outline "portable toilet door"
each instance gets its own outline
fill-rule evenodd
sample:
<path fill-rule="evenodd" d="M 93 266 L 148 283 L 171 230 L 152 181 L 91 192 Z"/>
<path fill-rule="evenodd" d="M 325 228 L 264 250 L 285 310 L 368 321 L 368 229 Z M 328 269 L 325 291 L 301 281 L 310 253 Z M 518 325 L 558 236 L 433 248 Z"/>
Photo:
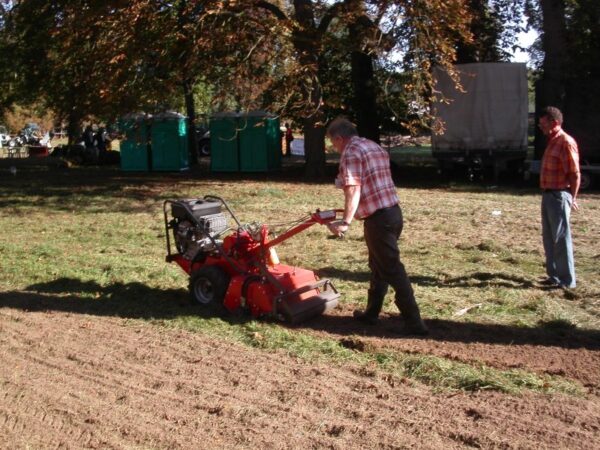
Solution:
<path fill-rule="evenodd" d="M 124 171 L 149 171 L 151 167 L 149 144 L 149 117 L 141 114 L 139 115 L 131 115 L 123 117 L 120 122 L 125 138 L 120 144 L 120 155 L 121 169 Z"/>
<path fill-rule="evenodd" d="M 154 116 L 151 135 L 152 151 L 152 169 L 156 171 L 179 171 L 189 169 L 188 137 L 187 134 L 188 129 L 187 124 L 187 119 L 182 114 L 169 112 Z"/>
<path fill-rule="evenodd" d="M 236 172 L 240 170 L 239 125 L 238 119 L 241 116 L 237 113 L 220 113 L 212 116 L 209 123 L 211 144 L 211 171 L 216 172 Z"/>
<path fill-rule="evenodd" d="M 268 166 L 269 170 L 276 170 L 281 169 L 282 157 L 282 136 L 280 126 L 280 121 L 278 117 L 268 117 L 265 122 L 266 129 L 265 130 L 266 135 L 267 155 Z"/>
<path fill-rule="evenodd" d="M 279 127 L 279 119 L 270 116 L 264 112 L 251 112 L 239 118 L 240 132 L 240 170 L 244 172 L 262 172 L 281 168 L 281 143 Z"/>

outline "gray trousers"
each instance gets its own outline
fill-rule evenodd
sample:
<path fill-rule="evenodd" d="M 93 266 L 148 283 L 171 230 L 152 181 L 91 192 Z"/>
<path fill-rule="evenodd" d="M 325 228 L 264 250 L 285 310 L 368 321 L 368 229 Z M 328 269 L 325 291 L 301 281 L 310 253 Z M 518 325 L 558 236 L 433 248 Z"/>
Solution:
<path fill-rule="evenodd" d="M 369 260 L 369 266 L 371 271 L 367 305 L 365 314 L 372 317 L 377 317 L 381 311 L 384 299 L 390 285 L 392 286 L 395 292 L 395 302 L 403 317 L 408 320 L 420 320 L 420 313 L 414 296 L 414 292 L 404 266 L 400 259 L 398 243 L 403 227 L 403 220 L 401 208 L 397 205 L 392 207 L 379 210 L 364 220 L 364 235 L 368 250 Z"/>
<path fill-rule="evenodd" d="M 541 204 L 542 226 L 542 234 L 546 260 L 546 274 L 556 283 L 567 288 L 574 288 L 576 283 L 572 241 L 569 221 L 572 201 L 572 195 L 566 190 L 543 191 Z"/>

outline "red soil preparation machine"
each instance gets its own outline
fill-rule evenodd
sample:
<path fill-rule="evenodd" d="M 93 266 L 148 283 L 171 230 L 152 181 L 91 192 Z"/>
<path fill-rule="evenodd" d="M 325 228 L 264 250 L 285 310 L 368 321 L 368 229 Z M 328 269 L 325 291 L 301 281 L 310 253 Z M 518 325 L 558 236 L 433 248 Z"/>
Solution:
<path fill-rule="evenodd" d="M 254 318 L 265 317 L 297 323 L 319 315 L 336 307 L 340 295 L 329 279 L 318 279 L 313 271 L 279 263 L 274 247 L 315 224 L 327 225 L 338 218 L 342 210 L 317 211 L 299 220 L 282 234 L 270 240 L 268 226 L 257 223 L 242 224 L 222 198 L 209 195 L 199 199 L 166 200 L 163 207 L 167 242 L 167 262 L 176 262 L 189 276 L 189 288 L 193 302 L 202 305 L 223 305 L 229 312 L 249 312 Z"/>

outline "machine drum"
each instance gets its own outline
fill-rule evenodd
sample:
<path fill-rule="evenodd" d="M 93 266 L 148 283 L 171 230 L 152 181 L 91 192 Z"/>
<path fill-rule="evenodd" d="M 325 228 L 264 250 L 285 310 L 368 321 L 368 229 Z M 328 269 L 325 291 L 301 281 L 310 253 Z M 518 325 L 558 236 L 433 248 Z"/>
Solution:
<path fill-rule="evenodd" d="M 304 300 L 292 299 L 283 299 L 280 305 L 280 310 L 286 321 L 293 324 L 299 323 L 327 312 L 335 308 L 338 304 L 339 293 L 328 290 Z"/>

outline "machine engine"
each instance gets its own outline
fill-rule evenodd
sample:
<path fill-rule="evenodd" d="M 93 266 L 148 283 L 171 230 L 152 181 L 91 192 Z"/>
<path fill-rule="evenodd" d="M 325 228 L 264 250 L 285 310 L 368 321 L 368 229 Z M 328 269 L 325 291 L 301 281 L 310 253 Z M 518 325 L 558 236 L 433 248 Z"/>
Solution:
<path fill-rule="evenodd" d="M 221 212 L 221 203 L 199 199 L 174 201 L 171 206 L 171 211 L 173 218 L 170 224 L 173 231 L 174 239 L 177 250 L 186 260 L 193 260 L 201 253 L 209 253 L 215 250 L 216 246 L 223 242 L 219 238 L 222 233 L 228 229 L 228 220 Z"/>

